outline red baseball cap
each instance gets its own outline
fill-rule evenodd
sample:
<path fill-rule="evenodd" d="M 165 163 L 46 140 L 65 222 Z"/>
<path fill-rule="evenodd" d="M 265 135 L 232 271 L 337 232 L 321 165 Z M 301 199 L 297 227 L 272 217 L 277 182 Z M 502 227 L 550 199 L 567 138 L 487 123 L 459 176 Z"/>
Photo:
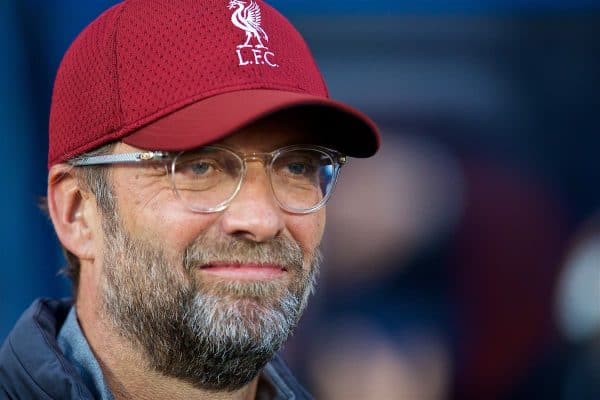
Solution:
<path fill-rule="evenodd" d="M 367 116 L 350 107 L 330 99 L 323 79 L 303 38 L 283 16 L 261 0 L 126 0 L 105 11 L 78 36 L 66 53 L 57 72 L 51 106 L 49 134 L 49 166 L 62 162 L 107 143 L 118 140 L 144 149 L 174 151 L 198 147 L 216 141 L 261 118 L 277 112 L 293 109 L 301 110 L 315 120 L 320 142 L 354 157 L 369 157 L 378 150 L 380 139 L 376 126 Z"/>

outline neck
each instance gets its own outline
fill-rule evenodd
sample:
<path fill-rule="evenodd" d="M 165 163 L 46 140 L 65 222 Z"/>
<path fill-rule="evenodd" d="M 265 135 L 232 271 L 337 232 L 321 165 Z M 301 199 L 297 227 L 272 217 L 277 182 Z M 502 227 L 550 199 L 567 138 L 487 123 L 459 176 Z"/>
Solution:
<path fill-rule="evenodd" d="M 218 392 L 199 389 L 186 382 L 173 378 L 165 376 L 148 368 L 143 352 L 138 350 L 138 346 L 121 336 L 98 308 L 97 301 L 90 301 L 95 297 L 84 287 L 80 287 L 80 292 L 87 295 L 80 296 L 77 305 L 77 315 L 82 330 L 101 368 L 106 382 L 114 396 L 115 400 L 167 398 L 171 400 L 186 399 L 243 400 L 251 400 L 255 398 L 258 382 L 258 377 L 242 388 L 233 392 Z"/>

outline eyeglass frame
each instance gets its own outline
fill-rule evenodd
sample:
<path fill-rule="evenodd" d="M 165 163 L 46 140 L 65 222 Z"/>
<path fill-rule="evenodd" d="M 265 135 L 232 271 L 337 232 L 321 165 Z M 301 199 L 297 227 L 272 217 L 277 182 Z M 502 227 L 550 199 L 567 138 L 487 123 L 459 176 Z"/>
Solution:
<path fill-rule="evenodd" d="M 270 152 L 260 152 L 242 153 L 225 146 L 215 145 L 207 145 L 196 149 L 173 152 L 157 150 L 149 150 L 137 152 L 121 153 L 77 157 L 67 161 L 73 167 L 104 165 L 130 164 L 171 161 L 170 168 L 165 164 L 166 169 L 171 181 L 172 188 L 176 195 L 185 206 L 193 212 L 206 214 L 219 212 L 224 210 L 228 207 L 239 192 L 246 176 L 247 168 L 247 160 L 256 161 L 261 160 L 266 169 L 274 199 L 280 208 L 294 214 L 309 214 L 317 211 L 325 205 L 331 196 L 335 188 L 341 167 L 347 163 L 347 156 L 336 150 L 327 147 L 316 145 L 301 144 L 281 147 Z M 215 149 L 229 151 L 241 160 L 242 168 L 237 186 L 229 198 L 214 207 L 204 210 L 195 209 L 182 199 L 175 182 L 175 168 L 177 160 L 183 153 L 196 151 L 201 149 Z M 333 160 L 333 170 L 331 187 L 324 197 L 315 205 L 307 209 L 296 209 L 284 206 L 275 194 L 275 190 L 273 186 L 273 180 L 271 176 L 272 166 L 279 154 L 294 150 L 312 150 L 322 152 Z"/>

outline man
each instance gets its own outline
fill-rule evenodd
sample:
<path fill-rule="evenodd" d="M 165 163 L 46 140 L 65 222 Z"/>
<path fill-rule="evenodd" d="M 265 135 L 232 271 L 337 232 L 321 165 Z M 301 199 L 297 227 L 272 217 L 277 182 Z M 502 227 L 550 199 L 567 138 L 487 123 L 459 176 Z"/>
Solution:
<path fill-rule="evenodd" d="M 184 0 L 128 0 L 108 10 L 86 28 L 67 51 L 56 76 L 50 117 L 48 211 L 69 263 L 68 272 L 73 281 L 75 301 L 38 300 L 25 312 L 0 350 L 0 394 L 11 399 L 126 399 L 130 398 L 310 399 L 276 354 L 298 320 L 313 289 L 325 219 L 325 206 L 346 156 L 368 157 L 376 152 L 380 138 L 370 119 L 330 98 L 304 40 L 282 16 L 262 1 Z"/>

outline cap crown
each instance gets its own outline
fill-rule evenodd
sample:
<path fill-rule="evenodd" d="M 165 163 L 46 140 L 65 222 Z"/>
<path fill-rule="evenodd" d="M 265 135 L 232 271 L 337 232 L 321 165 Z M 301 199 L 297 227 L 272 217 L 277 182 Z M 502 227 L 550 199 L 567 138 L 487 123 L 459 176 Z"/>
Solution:
<path fill-rule="evenodd" d="M 275 89 L 328 97 L 326 86 L 303 38 L 281 14 L 260 0 L 127 0 L 106 11 L 88 26 L 76 39 L 66 53 L 59 68 L 55 82 L 50 115 L 49 166 L 68 159 L 111 141 L 116 140 L 153 121 L 194 102 L 217 94 L 244 89 Z"/>

